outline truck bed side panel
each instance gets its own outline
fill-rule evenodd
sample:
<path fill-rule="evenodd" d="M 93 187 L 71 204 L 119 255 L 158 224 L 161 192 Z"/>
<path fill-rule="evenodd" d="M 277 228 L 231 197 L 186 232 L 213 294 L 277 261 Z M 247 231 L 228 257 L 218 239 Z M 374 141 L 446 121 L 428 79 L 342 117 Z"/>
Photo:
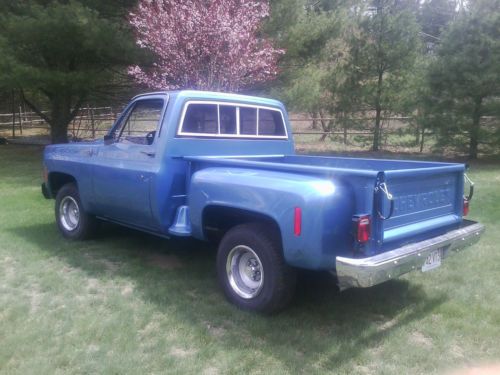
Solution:
<path fill-rule="evenodd" d="M 278 224 L 282 236 L 285 260 L 292 265 L 312 269 L 331 269 L 335 263 L 335 256 L 342 253 L 341 249 L 346 249 L 352 241 L 351 232 L 351 218 L 354 211 L 354 199 L 346 199 L 351 192 L 340 183 L 317 177 L 278 172 L 222 167 L 209 167 L 198 171 L 193 174 L 188 195 L 193 236 L 203 239 L 203 210 L 209 206 L 217 206 L 237 208 L 268 216 Z M 300 236 L 294 236 L 294 207 L 302 208 L 302 232 Z"/>

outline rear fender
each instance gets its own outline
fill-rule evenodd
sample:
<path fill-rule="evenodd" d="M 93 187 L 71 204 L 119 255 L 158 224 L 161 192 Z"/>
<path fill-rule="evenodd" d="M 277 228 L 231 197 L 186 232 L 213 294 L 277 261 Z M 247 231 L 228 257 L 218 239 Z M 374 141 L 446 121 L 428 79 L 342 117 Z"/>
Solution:
<path fill-rule="evenodd" d="M 203 218 L 206 207 L 223 207 L 255 213 L 256 217 L 261 216 L 268 218 L 276 223 L 281 235 L 285 260 L 291 265 L 304 268 L 317 269 L 322 268 L 327 269 L 335 264 L 335 244 L 342 245 L 346 240 L 350 227 L 350 217 L 338 212 L 339 208 L 346 210 L 338 204 L 340 191 L 332 181 L 312 176 L 270 171 L 233 168 L 213 167 L 195 172 L 192 177 L 189 190 L 189 205 L 193 237 L 205 239 Z M 296 206 L 302 209 L 302 231 L 297 237 L 294 232 L 294 214 Z M 349 218 L 348 223 L 344 223 L 345 216 Z"/>

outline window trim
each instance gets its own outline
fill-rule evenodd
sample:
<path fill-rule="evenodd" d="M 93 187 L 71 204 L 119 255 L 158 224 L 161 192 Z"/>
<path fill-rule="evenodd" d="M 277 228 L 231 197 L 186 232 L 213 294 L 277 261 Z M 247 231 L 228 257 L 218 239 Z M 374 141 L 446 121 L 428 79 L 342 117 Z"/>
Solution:
<path fill-rule="evenodd" d="M 256 139 L 288 139 L 289 137 L 283 111 L 280 109 L 267 106 L 241 103 L 235 102 L 230 102 L 211 100 L 188 100 L 183 104 L 183 108 L 179 123 L 178 123 L 176 136 L 200 137 L 207 138 L 238 138 L 243 139 L 247 138 Z M 192 104 L 200 104 L 217 105 L 217 119 L 218 123 L 217 125 L 218 133 L 206 133 L 184 132 L 182 128 L 183 128 L 185 116 L 188 108 Z M 283 135 L 259 135 L 259 109 L 275 111 L 280 113 L 285 134 Z M 225 106 L 232 106 L 236 108 L 236 126 L 237 134 L 220 134 L 220 105 Z M 256 127 L 257 135 L 240 134 L 240 107 L 251 108 L 256 109 L 256 120 L 257 122 Z"/>

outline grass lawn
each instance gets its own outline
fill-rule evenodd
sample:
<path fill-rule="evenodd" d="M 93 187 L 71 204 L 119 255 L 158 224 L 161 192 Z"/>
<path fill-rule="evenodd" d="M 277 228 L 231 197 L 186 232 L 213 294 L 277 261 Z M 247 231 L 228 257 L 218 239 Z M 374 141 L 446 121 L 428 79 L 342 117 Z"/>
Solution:
<path fill-rule="evenodd" d="M 215 249 L 207 244 L 184 240 L 166 240 L 110 225 L 104 225 L 99 239 L 86 242 L 69 242 L 59 235 L 54 224 L 53 201 L 44 200 L 40 192 L 41 148 L 0 145 L 0 373 L 16 374 L 101 373 L 128 374 L 151 373 L 183 373 L 210 374 L 263 373 L 418 374 L 441 373 L 454 369 L 494 362 L 500 358 L 500 231 L 497 227 L 500 210 L 500 163 L 474 163 L 470 174 L 477 186 L 470 217 L 486 224 L 487 231 L 479 244 L 448 260 L 436 271 L 423 274 L 418 272 L 370 289 L 338 292 L 331 278 L 323 274 L 303 274 L 293 306 L 279 315 L 268 317 L 240 311 L 225 301 L 216 284 L 215 269 Z"/>

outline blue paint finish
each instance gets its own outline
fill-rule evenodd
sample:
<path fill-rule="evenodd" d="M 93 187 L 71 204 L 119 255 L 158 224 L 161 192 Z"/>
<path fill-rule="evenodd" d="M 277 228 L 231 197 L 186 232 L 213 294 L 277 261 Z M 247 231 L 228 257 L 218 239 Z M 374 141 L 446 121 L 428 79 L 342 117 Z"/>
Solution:
<path fill-rule="evenodd" d="M 336 256 L 369 256 L 441 234 L 460 225 L 462 218 L 463 181 L 464 165 L 447 163 L 295 155 L 290 124 L 283 104 L 275 100 L 230 94 L 193 91 L 174 91 L 141 95 L 133 99 L 110 131 L 117 129 L 135 103 L 144 99 L 163 99 L 164 105 L 154 142 L 150 145 L 123 143 L 105 144 L 101 141 L 48 146 L 45 151 L 44 162 L 50 174 L 58 173 L 70 176 L 76 180 L 85 210 L 100 217 L 163 236 L 174 235 L 190 235 L 199 239 L 206 239 L 204 213 L 207 208 L 216 209 L 231 208 L 262 215 L 274 221 L 280 230 L 286 262 L 294 266 L 312 269 L 334 269 Z M 206 100 L 272 107 L 283 112 L 289 139 L 198 138 L 177 135 L 183 108 L 189 100 Z M 361 254 L 355 254 L 351 220 L 354 215 L 372 215 L 372 237 Z M 384 181 L 394 197 L 394 215 L 386 221 L 377 215 L 376 207 L 380 206 L 383 213 L 389 212 L 389 203 L 382 194 L 375 194 L 375 186 Z M 302 208 L 302 234 L 294 236 L 294 207 Z"/>

